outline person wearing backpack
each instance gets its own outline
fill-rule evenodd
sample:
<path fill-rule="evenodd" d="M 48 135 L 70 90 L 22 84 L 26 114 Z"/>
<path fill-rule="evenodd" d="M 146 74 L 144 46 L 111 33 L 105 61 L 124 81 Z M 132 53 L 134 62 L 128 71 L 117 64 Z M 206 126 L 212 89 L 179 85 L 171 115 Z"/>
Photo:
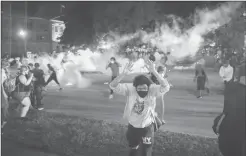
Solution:
<path fill-rule="evenodd" d="M 15 90 L 13 92 L 13 98 L 17 100 L 19 104 L 18 109 L 19 111 L 20 109 L 20 114 L 18 115 L 22 118 L 25 118 L 28 112 L 31 105 L 30 96 L 30 92 L 31 88 L 30 85 L 33 79 L 33 73 L 28 74 L 31 76 L 27 77 L 25 76 L 29 73 L 28 69 L 29 68 L 25 66 L 21 66 L 20 69 L 20 74 L 16 77 Z"/>
<path fill-rule="evenodd" d="M 39 63 L 35 63 L 35 67 L 33 71 L 32 71 L 34 75 L 35 80 L 34 83 L 34 94 L 35 104 L 34 108 L 35 107 L 39 110 L 43 110 L 43 105 L 41 101 L 42 101 L 43 96 L 42 94 L 43 88 L 45 85 L 44 71 L 41 68 L 40 70 L 40 65 Z"/>

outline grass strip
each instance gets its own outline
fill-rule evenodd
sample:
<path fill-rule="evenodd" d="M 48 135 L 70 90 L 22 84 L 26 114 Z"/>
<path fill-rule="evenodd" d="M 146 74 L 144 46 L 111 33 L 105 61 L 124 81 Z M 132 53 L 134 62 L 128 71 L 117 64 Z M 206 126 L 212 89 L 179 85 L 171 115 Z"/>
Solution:
<path fill-rule="evenodd" d="M 11 120 L 9 121 L 5 128 L 3 137 L 13 140 L 31 147 L 40 149 L 61 155 L 68 156 L 126 156 L 128 153 L 128 145 L 125 136 L 126 126 L 120 124 L 78 117 L 69 116 L 62 114 L 55 114 L 51 113 L 34 111 L 32 110 L 29 114 L 29 121 Z M 217 139 L 201 137 L 199 136 L 193 136 L 186 134 L 158 131 L 155 136 L 154 155 L 155 156 L 220 156 L 220 154 L 217 143 Z"/>

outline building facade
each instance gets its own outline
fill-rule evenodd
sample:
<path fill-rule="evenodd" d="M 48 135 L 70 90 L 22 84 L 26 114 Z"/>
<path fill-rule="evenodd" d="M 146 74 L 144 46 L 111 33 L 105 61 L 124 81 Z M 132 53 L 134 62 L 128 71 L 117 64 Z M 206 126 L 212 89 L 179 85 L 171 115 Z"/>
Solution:
<path fill-rule="evenodd" d="M 1 22 L 1 32 L 2 36 L 1 45 L 2 45 L 1 52 L 2 54 L 6 54 L 12 57 L 20 56 L 25 56 L 28 51 L 35 53 L 41 53 L 46 52 L 51 53 L 55 50 L 61 51 L 61 47 L 59 43 L 58 37 L 60 37 L 65 29 L 65 25 L 62 21 L 52 20 L 51 21 L 46 19 L 35 17 L 30 17 L 26 18 L 23 16 L 14 15 L 10 16 L 2 15 Z"/>
<path fill-rule="evenodd" d="M 5 16 L 3 15 L 1 20 L 2 24 L 2 28 L 1 31 L 2 35 L 2 39 L 1 41 L 2 47 L 1 52 L 9 54 L 11 56 L 24 56 L 28 50 L 34 53 L 47 52 L 52 52 L 52 28 L 51 30 L 52 25 L 51 25 L 50 21 L 49 21 L 45 19 L 34 17 L 29 17 L 26 19 L 22 16 Z"/>
<path fill-rule="evenodd" d="M 63 50 L 62 46 L 63 45 L 59 44 L 60 40 L 59 38 L 62 36 L 65 29 L 65 23 L 63 21 L 55 20 L 50 20 L 52 24 L 52 50 L 55 51 L 59 52 Z"/>

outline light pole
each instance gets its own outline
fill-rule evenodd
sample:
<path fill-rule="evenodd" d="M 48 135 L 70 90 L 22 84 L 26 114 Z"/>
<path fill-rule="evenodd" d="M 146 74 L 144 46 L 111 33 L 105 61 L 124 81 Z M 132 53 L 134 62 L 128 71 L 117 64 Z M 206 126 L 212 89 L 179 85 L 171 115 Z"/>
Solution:
<path fill-rule="evenodd" d="M 19 29 L 18 36 L 23 39 L 24 43 L 24 49 L 26 54 L 26 41 L 27 31 L 22 29 L 20 31 Z"/>
<path fill-rule="evenodd" d="M 25 22 L 24 20 L 25 24 L 25 30 L 20 31 L 20 35 L 23 37 L 24 41 L 24 51 L 25 49 L 24 53 L 23 57 L 24 57 L 27 51 L 27 42 L 26 37 L 27 33 L 26 29 L 27 31 L 27 24 L 28 20 L 27 13 L 27 1 L 25 1 Z"/>

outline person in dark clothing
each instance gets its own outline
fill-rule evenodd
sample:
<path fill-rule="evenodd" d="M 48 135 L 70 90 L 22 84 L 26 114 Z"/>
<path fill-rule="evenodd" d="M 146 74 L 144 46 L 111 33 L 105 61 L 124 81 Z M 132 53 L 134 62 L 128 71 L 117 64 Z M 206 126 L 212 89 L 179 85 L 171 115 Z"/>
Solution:
<path fill-rule="evenodd" d="M 205 89 L 205 83 L 208 82 L 208 78 L 206 74 L 204 68 L 203 70 L 202 66 L 198 66 L 195 71 L 195 74 L 194 81 L 196 81 L 197 85 L 197 98 L 202 98 L 202 91 L 206 90 Z"/>
<path fill-rule="evenodd" d="M 237 64 L 238 66 L 238 61 L 237 57 L 235 53 L 233 53 L 230 59 L 230 64 L 233 68 L 233 75 L 235 75 L 236 69 Z"/>
<path fill-rule="evenodd" d="M 30 98 L 32 106 L 34 106 L 35 102 L 34 97 L 34 83 L 33 85 L 35 77 L 32 82 L 30 84 Z M 27 75 L 27 79 L 31 74 L 32 72 L 33 74 L 34 65 L 31 63 L 28 64 L 29 73 Z"/>
<path fill-rule="evenodd" d="M 245 80 L 245 74 L 240 76 L 239 80 L 230 83 L 225 87 L 224 102 L 224 107 L 223 111 L 214 121 L 213 129 L 215 133 L 219 135 L 218 139 L 219 147 L 220 150 L 223 155 L 224 156 L 245 156 L 245 125 L 246 121 L 245 114 L 245 91 L 246 87 Z"/>
<path fill-rule="evenodd" d="M 58 81 L 56 72 L 54 68 L 49 64 L 47 64 L 49 71 L 51 71 L 52 72 L 50 76 L 45 84 L 46 87 L 53 79 L 59 87 L 59 90 L 62 90 L 62 88 L 59 82 Z"/>
<path fill-rule="evenodd" d="M 45 85 L 44 72 L 42 69 L 39 69 L 40 66 L 39 63 L 35 63 L 35 69 L 33 70 L 34 78 L 35 78 L 34 85 L 34 95 L 33 93 L 34 97 L 35 103 L 34 107 L 38 109 L 38 110 L 42 110 L 43 109 L 43 105 L 41 101 L 42 101 L 43 96 L 42 93 L 44 85 Z"/>
<path fill-rule="evenodd" d="M 119 74 L 119 68 L 122 66 L 116 61 L 115 57 L 111 57 L 110 60 L 110 61 L 106 67 L 106 69 L 110 68 L 112 72 L 111 81 L 113 81 Z M 110 93 L 109 98 L 112 99 L 113 97 L 113 91 L 114 90 L 110 89 Z"/>

